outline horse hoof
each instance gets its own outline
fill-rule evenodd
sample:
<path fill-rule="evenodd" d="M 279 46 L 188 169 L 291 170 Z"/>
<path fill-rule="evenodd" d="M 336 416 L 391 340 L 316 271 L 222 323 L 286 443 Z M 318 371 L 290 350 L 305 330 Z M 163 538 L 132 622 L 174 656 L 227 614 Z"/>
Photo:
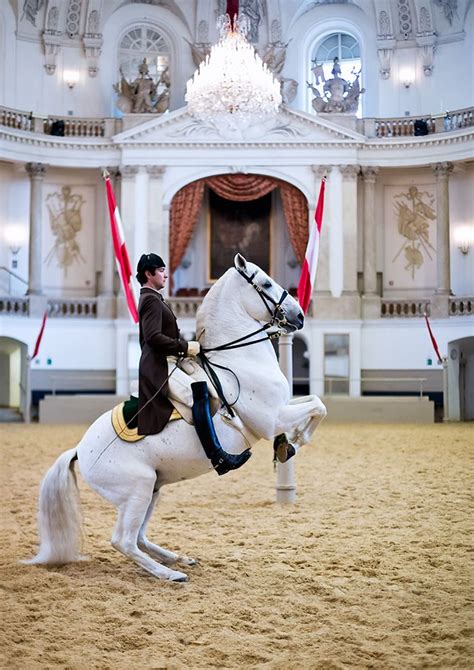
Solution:
<path fill-rule="evenodd" d="M 177 572 L 179 571 L 175 571 L 170 574 L 169 579 L 170 581 L 177 582 L 184 582 L 188 581 L 188 577 L 185 573 Z"/>
<path fill-rule="evenodd" d="M 179 562 L 183 565 L 190 566 L 194 566 L 198 564 L 198 561 L 195 559 L 187 557 L 181 557 L 181 559 Z"/>

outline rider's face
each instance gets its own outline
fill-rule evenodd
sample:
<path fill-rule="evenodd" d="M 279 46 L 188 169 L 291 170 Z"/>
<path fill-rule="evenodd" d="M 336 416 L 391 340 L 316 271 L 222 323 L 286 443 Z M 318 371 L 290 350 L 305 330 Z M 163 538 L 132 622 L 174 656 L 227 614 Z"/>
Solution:
<path fill-rule="evenodd" d="M 165 267 L 155 269 L 154 274 L 150 272 L 146 271 L 146 276 L 148 280 L 147 284 L 156 290 L 160 290 L 164 288 L 168 275 Z"/>

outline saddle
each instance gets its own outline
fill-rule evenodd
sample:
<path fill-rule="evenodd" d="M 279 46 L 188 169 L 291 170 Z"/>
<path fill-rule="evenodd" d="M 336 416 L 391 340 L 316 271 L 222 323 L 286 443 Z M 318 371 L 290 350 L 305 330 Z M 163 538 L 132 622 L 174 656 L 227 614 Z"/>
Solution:
<path fill-rule="evenodd" d="M 168 360 L 168 374 L 172 373 L 168 382 L 168 397 L 174 408 L 169 421 L 183 419 L 189 424 L 193 425 L 192 410 L 193 400 L 191 384 L 197 381 L 206 381 L 208 384 L 211 413 L 212 417 L 218 410 L 220 406 L 220 401 L 214 388 L 209 382 L 206 374 L 198 364 L 190 359 L 185 359 L 176 370 L 176 359 L 171 357 Z M 138 434 L 138 391 L 134 388 L 129 400 L 121 403 L 113 408 L 111 417 L 112 425 L 118 437 L 126 442 L 136 442 L 146 437 Z"/>
<path fill-rule="evenodd" d="M 111 421 L 114 429 L 118 437 L 127 442 L 136 442 L 147 436 L 138 434 L 138 396 L 131 395 L 129 399 L 117 405 L 112 410 Z M 183 418 L 175 408 L 170 417 L 169 422 Z"/>

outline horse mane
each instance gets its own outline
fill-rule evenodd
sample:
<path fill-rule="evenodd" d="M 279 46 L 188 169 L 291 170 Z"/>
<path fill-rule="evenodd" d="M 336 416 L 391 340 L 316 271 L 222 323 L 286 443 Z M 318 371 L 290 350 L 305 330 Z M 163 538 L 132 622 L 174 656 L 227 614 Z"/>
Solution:
<path fill-rule="evenodd" d="M 205 295 L 197 313 L 197 326 L 200 326 L 202 321 L 207 319 L 210 314 L 216 314 L 216 308 L 218 303 L 220 303 L 222 297 L 222 293 L 230 278 L 234 268 L 229 268 L 212 286 L 206 295 Z"/>

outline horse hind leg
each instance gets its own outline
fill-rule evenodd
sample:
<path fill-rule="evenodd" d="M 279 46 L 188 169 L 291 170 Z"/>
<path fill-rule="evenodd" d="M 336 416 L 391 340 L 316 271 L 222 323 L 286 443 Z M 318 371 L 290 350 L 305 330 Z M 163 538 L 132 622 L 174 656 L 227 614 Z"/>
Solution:
<path fill-rule="evenodd" d="M 194 559 L 179 555 L 149 541 L 146 536 L 146 528 L 150 519 L 158 498 L 159 492 L 155 491 L 146 513 L 145 518 L 139 532 L 137 544 L 139 549 L 156 558 L 162 563 L 169 565 L 176 565 L 174 564 L 189 566 L 195 565 L 198 562 Z"/>
<path fill-rule="evenodd" d="M 120 504 L 118 508 L 118 517 L 112 539 L 112 546 L 125 555 L 130 558 L 147 572 L 160 579 L 172 581 L 187 581 L 187 574 L 173 570 L 155 561 L 146 553 L 139 548 L 138 543 L 139 534 L 149 508 L 152 496 L 140 495 L 135 494 Z M 147 482 L 136 481 L 136 490 L 145 489 Z"/>

